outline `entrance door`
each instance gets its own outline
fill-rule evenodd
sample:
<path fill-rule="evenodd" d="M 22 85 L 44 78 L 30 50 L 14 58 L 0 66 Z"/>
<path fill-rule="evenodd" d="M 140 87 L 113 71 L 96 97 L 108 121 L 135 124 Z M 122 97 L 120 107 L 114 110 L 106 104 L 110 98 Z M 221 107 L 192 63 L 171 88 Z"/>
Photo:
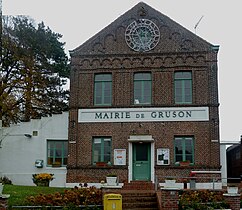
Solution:
<path fill-rule="evenodd" d="M 150 181 L 151 176 L 150 165 L 150 143 L 133 143 L 133 180 L 145 180 Z"/>

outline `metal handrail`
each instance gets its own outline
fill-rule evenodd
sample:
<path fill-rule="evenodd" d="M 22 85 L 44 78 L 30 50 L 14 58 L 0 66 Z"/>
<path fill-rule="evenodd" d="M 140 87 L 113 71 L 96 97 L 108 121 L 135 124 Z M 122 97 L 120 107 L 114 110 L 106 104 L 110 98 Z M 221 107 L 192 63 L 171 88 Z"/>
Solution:
<path fill-rule="evenodd" d="M 162 179 L 162 181 L 166 179 L 177 179 L 182 181 L 177 183 L 188 183 L 184 181 L 181 180 L 193 180 L 193 182 L 196 181 L 204 179 L 208 179 L 212 181 L 208 183 L 212 183 L 212 189 L 215 189 L 215 183 L 223 182 L 221 181 L 224 180 L 237 180 L 242 181 L 240 178 L 225 178 L 214 176 L 201 176 L 203 177 L 195 176 L 185 176 L 187 177 L 181 176 L 160 176 L 156 175 L 155 178 L 155 188 L 157 191 L 159 183 Z M 234 182 L 237 183 L 241 183 L 239 182 Z M 229 184 L 228 181 L 227 183 Z"/>

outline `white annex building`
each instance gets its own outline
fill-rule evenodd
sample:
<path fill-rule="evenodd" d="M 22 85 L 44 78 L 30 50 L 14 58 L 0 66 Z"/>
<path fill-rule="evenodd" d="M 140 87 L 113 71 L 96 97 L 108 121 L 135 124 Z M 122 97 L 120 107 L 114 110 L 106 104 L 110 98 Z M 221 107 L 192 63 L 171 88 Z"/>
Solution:
<path fill-rule="evenodd" d="M 39 173 L 53 173 L 55 178 L 51 181 L 50 186 L 55 186 L 66 187 L 66 170 L 68 150 L 68 112 L 63 112 L 65 113 L 52 115 L 51 117 L 43 117 L 40 119 L 35 119 L 28 122 L 23 122 L 16 125 L 12 125 L 9 127 L 0 127 L 0 176 L 5 176 L 11 180 L 13 184 L 20 185 L 35 185 L 32 180 L 32 174 Z"/>

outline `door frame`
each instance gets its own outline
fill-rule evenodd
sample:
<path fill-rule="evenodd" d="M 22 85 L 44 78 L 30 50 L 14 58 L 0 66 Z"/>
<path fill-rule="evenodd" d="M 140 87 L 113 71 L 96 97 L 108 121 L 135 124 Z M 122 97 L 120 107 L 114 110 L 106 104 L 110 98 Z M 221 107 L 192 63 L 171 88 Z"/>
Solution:
<path fill-rule="evenodd" d="M 133 179 L 133 143 L 143 142 L 146 143 L 150 142 L 150 170 L 151 180 L 153 184 L 155 180 L 154 161 L 155 161 L 154 150 L 154 139 L 151 137 L 153 136 L 147 135 L 137 136 L 133 135 L 135 136 L 130 136 L 128 140 L 128 159 L 129 163 L 128 170 L 128 182 L 132 181 Z"/>

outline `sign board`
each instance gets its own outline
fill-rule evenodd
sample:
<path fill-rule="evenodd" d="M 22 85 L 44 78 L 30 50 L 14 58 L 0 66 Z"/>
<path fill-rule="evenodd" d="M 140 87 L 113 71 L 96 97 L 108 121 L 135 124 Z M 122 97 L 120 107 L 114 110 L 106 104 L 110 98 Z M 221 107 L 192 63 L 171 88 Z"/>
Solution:
<path fill-rule="evenodd" d="M 78 123 L 87 123 L 116 122 L 151 122 L 174 121 L 209 121 L 209 107 L 171 107 L 167 108 L 161 107 L 156 107 L 152 108 L 120 108 L 98 109 L 78 109 Z"/>
<path fill-rule="evenodd" d="M 114 149 L 114 165 L 126 165 L 126 149 Z"/>
<path fill-rule="evenodd" d="M 157 151 L 157 165 L 169 165 L 170 163 L 170 150 L 167 148 L 158 148 Z"/>

